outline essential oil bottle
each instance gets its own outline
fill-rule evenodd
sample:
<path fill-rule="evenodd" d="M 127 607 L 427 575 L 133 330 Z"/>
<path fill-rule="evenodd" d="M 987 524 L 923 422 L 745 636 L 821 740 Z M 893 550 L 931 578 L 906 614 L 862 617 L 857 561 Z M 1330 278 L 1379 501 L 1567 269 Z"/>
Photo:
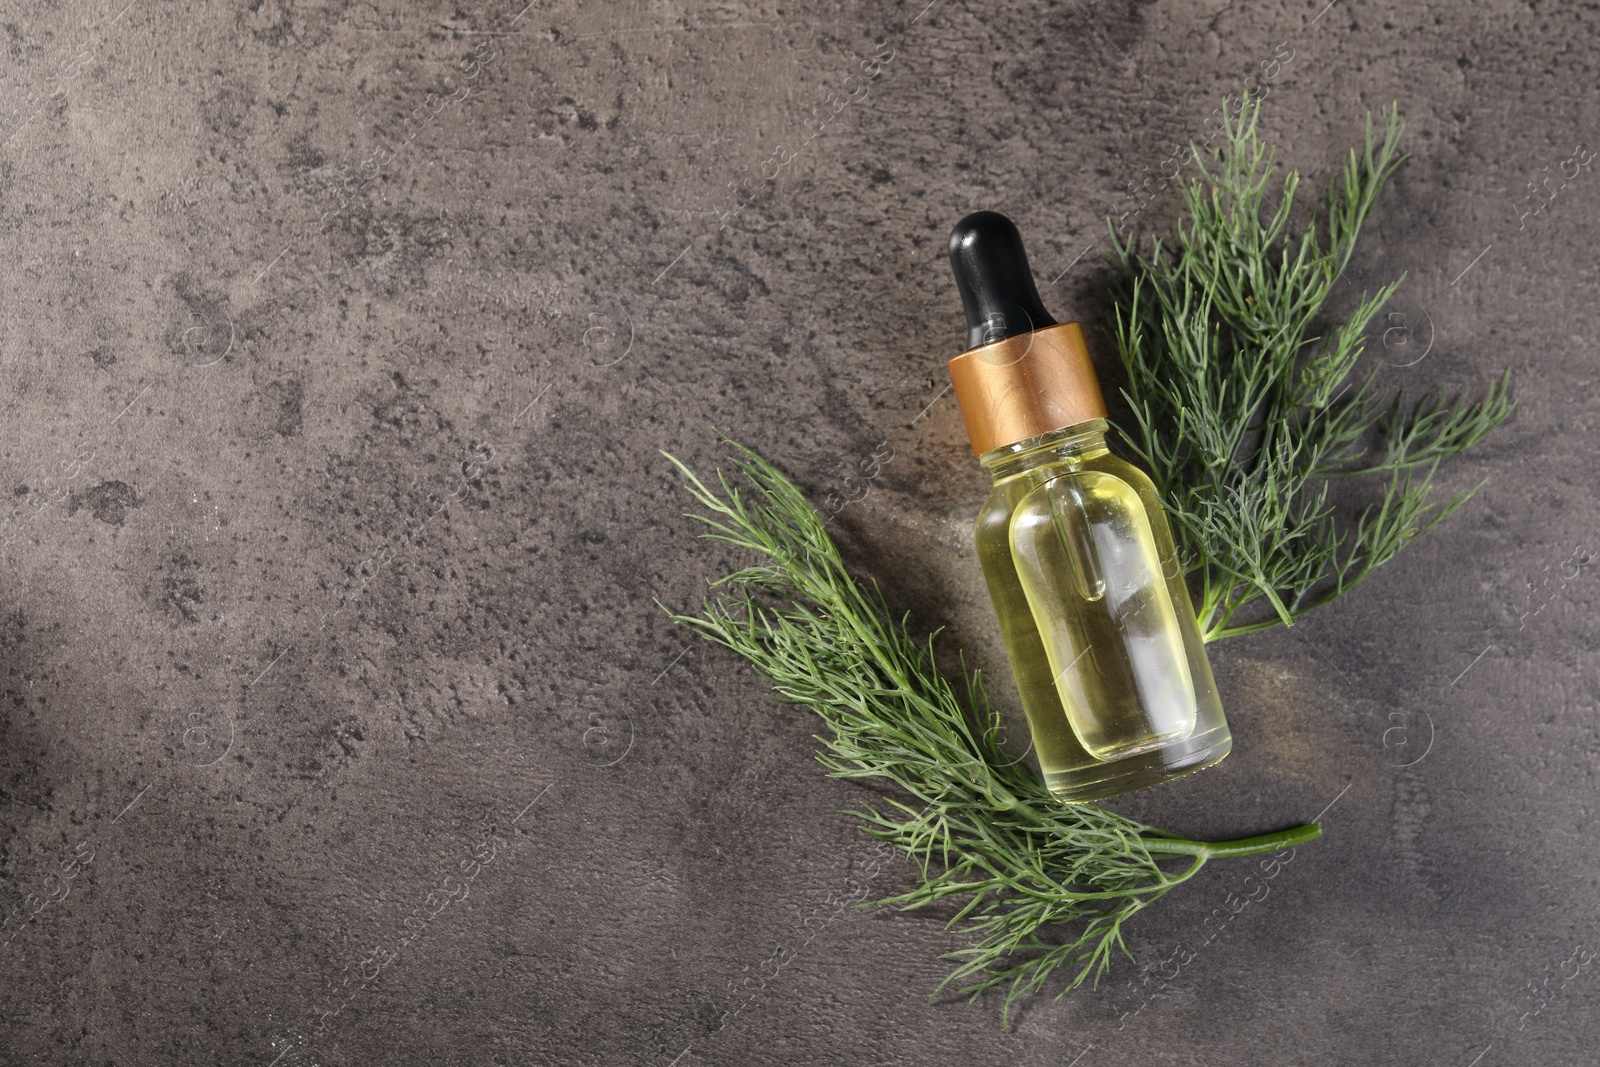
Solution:
<path fill-rule="evenodd" d="M 1017 228 L 995 212 L 977 212 L 960 221 L 951 236 L 949 253 L 968 322 L 968 349 L 947 364 L 973 450 L 995 481 L 976 524 L 976 544 L 1046 785 L 1062 801 L 1090 801 L 1146 787 L 1217 763 L 1231 750 L 1231 739 L 1164 510 L 1150 477 L 1107 449 L 1107 408 L 1078 322 L 1057 323 L 1042 307 Z"/>

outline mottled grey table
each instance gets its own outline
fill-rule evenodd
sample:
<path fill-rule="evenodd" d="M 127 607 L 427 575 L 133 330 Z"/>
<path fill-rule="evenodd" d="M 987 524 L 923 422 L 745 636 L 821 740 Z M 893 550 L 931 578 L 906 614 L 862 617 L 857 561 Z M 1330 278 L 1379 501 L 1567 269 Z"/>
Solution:
<path fill-rule="evenodd" d="M 1570 562 L 1595 549 L 1596 195 L 1591 167 L 1530 189 L 1600 139 L 1595 11 L 1510 3 L 1062 4 L 450 4 L 9 0 L 0 80 L 4 543 L 0 750 L 0 1062 L 7 1064 L 1366 1064 L 1491 1065 L 1588 1063 L 1600 1038 L 1596 842 L 1598 570 Z M 1392 387 L 1476 389 L 1515 366 L 1518 413 L 1493 439 L 1443 472 L 1447 492 L 1486 482 L 1471 504 L 1344 601 L 1295 628 L 1219 645 L 1213 656 L 1238 747 L 1220 768 L 1119 802 L 1118 809 L 1197 836 L 1251 833 L 1324 814 L 1325 837 L 1249 888 L 1250 863 L 1217 863 L 1130 928 L 1131 951 L 1097 992 L 1034 1001 L 1002 1032 L 996 1000 L 927 1002 L 959 940 L 931 917 L 842 910 L 839 901 L 911 884 L 840 812 L 873 793 L 820 772 L 809 713 L 772 704 L 752 671 L 669 623 L 731 559 L 695 534 L 663 447 L 709 470 L 718 426 L 774 458 L 822 501 L 874 454 L 894 457 L 834 522 L 853 562 L 987 669 L 1002 704 L 1014 703 L 969 538 L 985 477 L 971 460 L 943 368 L 963 334 L 942 247 L 952 221 L 976 207 L 1003 210 L 1023 225 L 1048 303 L 1087 325 L 1104 363 L 1106 216 L 1132 213 L 1145 232 L 1172 232 L 1178 196 L 1148 179 L 1246 82 L 1269 89 L 1261 121 L 1283 158 L 1320 186 L 1378 105 L 1400 101 L 1413 156 L 1384 197 L 1335 302 L 1409 272 L 1371 348 Z"/>

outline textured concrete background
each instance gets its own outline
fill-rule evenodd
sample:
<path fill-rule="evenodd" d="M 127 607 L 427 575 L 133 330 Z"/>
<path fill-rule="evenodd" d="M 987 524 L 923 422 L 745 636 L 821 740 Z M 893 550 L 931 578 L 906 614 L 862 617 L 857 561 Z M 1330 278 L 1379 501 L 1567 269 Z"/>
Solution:
<path fill-rule="evenodd" d="M 909 4 L 227 2 L 7 0 L 0 102 L 0 245 L 8 286 L 0 327 L 4 585 L 0 606 L 0 1062 L 112 1064 L 1479 1064 L 1575 1064 L 1600 1042 L 1595 806 L 1597 669 L 1595 526 L 1596 167 L 1527 189 L 1600 140 L 1595 12 L 1494 0 L 1257 4 Z M 969 536 L 986 480 L 970 458 L 942 365 L 964 336 L 942 245 L 961 213 L 994 207 L 1023 225 L 1048 303 L 1101 338 L 1106 216 L 1169 234 L 1176 194 L 1130 195 L 1252 75 L 1266 85 L 1265 134 L 1320 188 L 1371 108 L 1398 99 L 1414 155 L 1384 197 L 1336 302 L 1410 272 L 1371 348 L 1392 387 L 1479 389 L 1506 364 L 1518 370 L 1514 421 L 1443 475 L 1448 491 L 1487 481 L 1471 505 L 1347 599 L 1295 629 L 1230 642 L 1213 653 L 1237 748 L 1221 767 L 1115 805 L 1177 831 L 1241 835 L 1325 815 L 1326 837 L 1270 873 L 1221 861 L 1129 928 L 1132 951 L 1097 992 L 1034 1000 L 1003 1033 L 996 1001 L 927 1000 L 959 941 L 930 916 L 839 911 L 839 900 L 911 884 L 840 812 L 870 793 L 821 774 L 807 712 L 774 705 L 745 665 L 674 628 L 654 602 L 686 610 L 729 559 L 695 534 L 663 447 L 709 470 L 717 425 L 777 460 L 821 500 L 855 497 L 834 520 L 851 558 L 990 671 L 997 697 L 1013 701 Z"/>

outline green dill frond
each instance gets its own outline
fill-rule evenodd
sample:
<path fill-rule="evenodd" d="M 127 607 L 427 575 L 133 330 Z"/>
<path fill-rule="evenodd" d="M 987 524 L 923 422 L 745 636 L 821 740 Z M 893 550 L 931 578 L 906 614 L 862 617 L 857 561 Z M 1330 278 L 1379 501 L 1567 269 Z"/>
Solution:
<path fill-rule="evenodd" d="M 894 619 L 877 588 L 851 576 L 822 521 L 793 482 L 755 452 L 734 442 L 736 480 L 719 473 L 713 488 L 673 456 L 666 456 L 683 474 L 708 536 L 738 547 L 760 561 L 716 581 L 699 615 L 672 614 L 676 621 L 747 659 L 773 686 L 777 700 L 809 706 L 825 723 L 818 760 L 835 777 L 877 780 L 894 794 L 850 812 L 869 834 L 905 853 L 919 873 L 916 887 L 868 904 L 912 910 L 952 901 L 962 904 L 948 923 L 968 940 L 949 957 L 958 965 L 934 993 L 955 985 L 974 997 L 995 986 L 1005 988 L 1004 1019 L 1017 999 L 1041 988 L 1059 971 L 1065 978 L 1058 996 L 1103 976 L 1117 950 L 1126 954 L 1122 924 L 1195 874 L 1209 858 L 1274 851 L 1316 838 L 1321 830 L 1314 824 L 1236 842 L 1206 843 L 1182 839 L 1093 805 L 1069 805 L 1056 800 L 1027 766 L 1012 759 L 999 745 L 1000 719 L 991 711 L 977 673 L 964 670 L 957 686 L 935 667 L 932 638 L 914 638 L 906 619 Z"/>
<path fill-rule="evenodd" d="M 1303 232 L 1291 218 L 1300 175 L 1288 171 L 1270 200 L 1276 157 L 1258 137 L 1259 99 L 1226 118 L 1225 138 L 1208 165 L 1197 149 L 1200 176 L 1184 190 L 1188 216 L 1172 248 L 1155 239 L 1147 256 L 1112 232 L 1112 265 L 1119 281 L 1113 335 L 1130 384 L 1123 394 L 1133 417 L 1124 435 L 1164 494 L 1187 567 L 1202 585 L 1198 615 L 1207 641 L 1283 625 L 1345 594 L 1415 537 L 1463 505 L 1476 489 L 1437 506 L 1428 502 L 1437 464 L 1482 442 L 1511 413 L 1509 370 L 1478 401 L 1442 395 L 1407 406 L 1399 393 L 1387 399 L 1376 389 L 1376 368 L 1358 376 L 1366 330 L 1404 280 L 1396 279 L 1363 298 L 1346 319 L 1314 336 L 1310 332 L 1344 271 L 1382 189 L 1406 157 L 1398 149 L 1404 123 L 1394 105 L 1381 110 L 1378 130 L 1368 114 L 1364 146 L 1352 150 Z M 1329 479 L 1386 476 L 1383 498 L 1342 523 L 1326 500 Z"/>

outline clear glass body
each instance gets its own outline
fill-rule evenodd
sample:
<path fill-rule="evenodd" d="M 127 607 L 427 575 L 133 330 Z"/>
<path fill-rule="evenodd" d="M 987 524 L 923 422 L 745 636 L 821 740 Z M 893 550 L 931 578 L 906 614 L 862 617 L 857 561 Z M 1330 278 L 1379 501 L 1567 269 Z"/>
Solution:
<path fill-rule="evenodd" d="M 1106 421 L 1095 420 L 994 450 L 980 458 L 995 480 L 976 524 L 976 544 L 1047 787 L 1062 801 L 1091 801 L 1142 788 L 1215 764 L 1231 750 L 1231 740 L 1167 520 L 1152 482 L 1142 471 L 1111 453 L 1105 444 Z"/>

